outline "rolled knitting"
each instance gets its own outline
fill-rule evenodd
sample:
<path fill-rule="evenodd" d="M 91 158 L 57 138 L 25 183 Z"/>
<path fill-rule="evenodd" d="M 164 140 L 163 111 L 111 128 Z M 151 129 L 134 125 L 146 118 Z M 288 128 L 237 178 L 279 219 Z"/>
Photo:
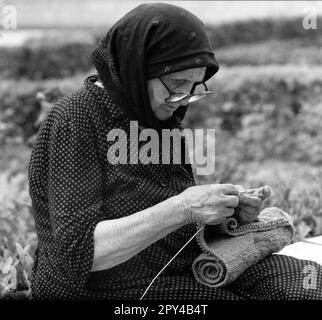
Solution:
<path fill-rule="evenodd" d="M 202 284 L 211 287 L 219 287 L 227 285 L 235 280 L 248 268 L 270 254 L 280 251 L 283 247 L 291 243 L 294 234 L 293 219 L 286 213 L 280 209 L 273 207 L 262 210 L 257 221 L 249 224 L 239 225 L 235 218 L 230 218 L 221 225 L 207 225 L 197 236 L 197 241 L 203 252 L 194 260 L 192 267 L 193 273 L 197 281 Z"/>

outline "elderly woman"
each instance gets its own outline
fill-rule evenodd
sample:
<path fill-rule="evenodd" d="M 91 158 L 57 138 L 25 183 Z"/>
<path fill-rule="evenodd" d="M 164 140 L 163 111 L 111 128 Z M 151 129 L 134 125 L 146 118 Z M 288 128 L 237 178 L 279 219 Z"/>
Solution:
<path fill-rule="evenodd" d="M 92 56 L 94 65 L 98 74 L 87 77 L 83 88 L 56 103 L 41 128 L 32 153 L 29 170 L 30 191 L 39 243 L 36 252 L 32 278 L 32 295 L 36 299 L 138 299 L 158 272 L 196 232 L 196 222 L 207 224 L 219 224 L 224 218 L 232 215 L 239 202 L 237 186 L 219 184 L 196 187 L 191 165 L 183 162 L 178 164 L 130 163 L 129 158 L 135 150 L 131 149 L 129 134 L 123 144 L 127 152 L 127 162 L 116 164 L 108 161 L 108 150 L 114 143 L 106 138 L 113 128 L 129 133 L 130 121 L 137 121 L 140 130 L 152 128 L 159 132 L 163 129 L 180 128 L 189 103 L 208 95 L 205 82 L 217 72 L 219 68 L 202 23 L 196 16 L 181 8 L 167 4 L 143 4 L 131 11 L 115 24 L 94 50 Z M 304 261 L 282 256 L 270 256 L 250 268 L 232 284 L 224 288 L 213 289 L 197 283 L 192 274 L 191 265 L 200 252 L 195 241 L 191 241 L 161 274 L 146 294 L 145 299 L 262 299 L 315 297 L 315 291 L 302 289 Z M 259 208 L 246 207 L 247 213 L 257 212 Z M 138 148 L 144 145 L 141 141 Z"/>

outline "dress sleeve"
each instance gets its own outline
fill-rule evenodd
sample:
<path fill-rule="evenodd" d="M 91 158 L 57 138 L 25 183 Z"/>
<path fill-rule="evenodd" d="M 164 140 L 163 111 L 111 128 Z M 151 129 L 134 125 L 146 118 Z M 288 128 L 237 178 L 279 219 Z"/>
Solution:
<path fill-rule="evenodd" d="M 79 287 L 84 287 L 91 270 L 94 252 L 94 230 L 98 222 L 105 220 L 103 194 L 103 178 L 101 165 L 96 148 L 95 141 L 89 130 L 83 130 L 75 125 L 71 120 L 60 119 L 58 124 L 52 129 L 49 146 L 49 209 L 51 225 L 56 247 L 58 251 L 59 263 L 69 281 Z"/>

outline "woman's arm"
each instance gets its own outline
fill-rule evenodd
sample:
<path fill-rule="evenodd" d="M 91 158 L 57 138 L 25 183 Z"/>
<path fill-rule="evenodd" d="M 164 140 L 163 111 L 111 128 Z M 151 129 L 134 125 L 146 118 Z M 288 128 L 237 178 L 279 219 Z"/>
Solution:
<path fill-rule="evenodd" d="M 94 255 L 92 267 L 92 271 L 96 271 L 111 268 L 121 263 L 126 261 L 153 243 L 166 236 L 171 232 L 188 223 L 215 224 L 221 223 L 225 218 L 232 215 L 239 202 L 238 197 L 239 191 L 235 186 L 228 184 L 217 185 L 217 184 L 210 185 L 192 186 L 176 196 L 170 198 L 154 206 L 126 217 L 118 219 L 101 221 L 97 225 L 94 231 Z"/>
<path fill-rule="evenodd" d="M 166 236 L 173 231 L 181 227 L 187 223 L 184 212 L 182 202 L 178 196 L 174 196 L 154 206 L 128 216 L 117 219 L 101 221 L 97 225 L 94 231 L 94 256 L 93 260 L 92 271 L 97 271 L 111 268 L 128 260 L 140 252 L 153 243 Z"/>

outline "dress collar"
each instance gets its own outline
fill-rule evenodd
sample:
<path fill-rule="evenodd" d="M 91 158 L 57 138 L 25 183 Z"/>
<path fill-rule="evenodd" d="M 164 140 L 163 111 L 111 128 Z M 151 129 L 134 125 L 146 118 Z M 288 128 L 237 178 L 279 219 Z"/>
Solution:
<path fill-rule="evenodd" d="M 114 103 L 107 91 L 103 85 L 97 85 L 97 83 L 99 83 L 100 79 L 98 74 L 94 74 L 89 76 L 84 80 L 84 85 L 86 90 L 90 95 L 90 96 L 94 98 L 98 105 L 107 109 L 108 113 L 110 119 L 117 120 L 115 119 L 126 121 L 127 118 L 118 105 Z"/>

